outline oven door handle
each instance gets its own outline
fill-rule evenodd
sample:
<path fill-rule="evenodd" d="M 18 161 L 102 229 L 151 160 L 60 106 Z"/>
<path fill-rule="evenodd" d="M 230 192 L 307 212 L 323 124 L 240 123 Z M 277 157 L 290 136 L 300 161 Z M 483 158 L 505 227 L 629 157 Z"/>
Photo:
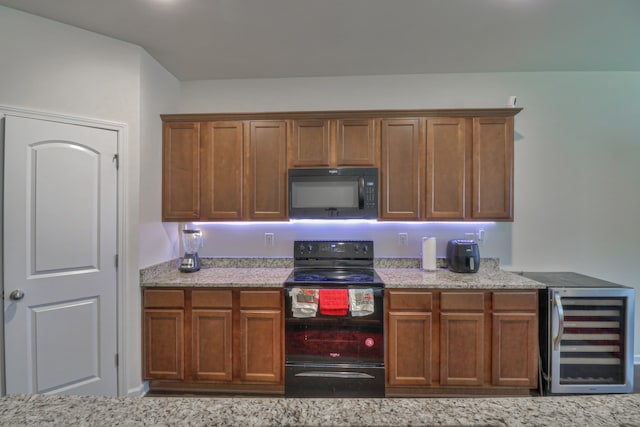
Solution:
<path fill-rule="evenodd" d="M 303 372 L 295 374 L 296 377 L 312 377 L 331 378 L 354 379 L 371 379 L 376 378 L 368 374 L 360 372 L 331 371 L 311 371 L 307 372 Z"/>

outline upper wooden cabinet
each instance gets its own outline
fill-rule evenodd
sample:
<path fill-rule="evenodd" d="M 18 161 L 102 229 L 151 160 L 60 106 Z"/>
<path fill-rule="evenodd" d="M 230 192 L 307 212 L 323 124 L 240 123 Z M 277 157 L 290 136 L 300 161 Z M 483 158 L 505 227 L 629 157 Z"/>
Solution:
<path fill-rule="evenodd" d="M 340 167 L 378 167 L 380 172 L 380 220 L 443 221 L 449 220 L 480 221 L 491 220 L 508 221 L 513 219 L 513 193 L 514 117 L 521 108 L 490 109 L 339 111 L 163 115 L 163 221 L 287 220 L 287 168 Z"/>
<path fill-rule="evenodd" d="M 420 218 L 420 207 L 419 209 L 421 187 L 420 170 L 421 127 L 419 119 L 382 119 L 381 128 L 382 139 L 381 144 L 380 193 L 380 210 L 382 219 L 401 220 L 416 220 Z"/>
<path fill-rule="evenodd" d="M 286 155 L 287 127 L 285 121 L 211 121 L 207 122 L 165 122 L 164 127 L 163 154 L 163 221 L 207 221 L 252 219 L 269 220 L 283 220 L 287 218 L 286 203 Z"/>
<path fill-rule="evenodd" d="M 473 187 L 471 217 L 475 219 L 513 219 L 513 159 L 514 125 L 513 117 L 473 118 Z"/>
<path fill-rule="evenodd" d="M 379 163 L 379 147 L 376 129 L 376 119 L 303 119 L 291 121 L 291 136 L 289 140 L 287 154 L 289 168 L 302 167 L 326 167 L 359 166 L 376 167 Z"/>
<path fill-rule="evenodd" d="M 292 136 L 289 141 L 287 150 L 288 166 L 292 168 L 299 167 L 327 167 L 331 164 L 330 147 L 330 125 L 329 120 L 313 119 L 306 120 L 292 120 Z"/>
<path fill-rule="evenodd" d="M 245 150 L 243 126 L 243 122 L 204 122 L 201 126 L 201 219 L 208 220 L 239 219 L 243 218 L 244 176 L 244 160 Z"/>
<path fill-rule="evenodd" d="M 467 186 L 466 180 L 469 175 L 467 170 L 470 163 L 470 142 L 466 135 L 466 120 L 462 118 L 438 118 L 426 120 L 427 133 L 425 165 L 425 183 L 426 193 L 423 217 L 428 220 L 451 219 L 465 219 L 466 191 Z"/>
<path fill-rule="evenodd" d="M 200 124 L 196 122 L 164 122 L 163 127 L 163 197 L 162 204 L 164 221 L 190 221 L 200 219 Z"/>
<path fill-rule="evenodd" d="M 392 220 L 513 220 L 513 117 L 442 117 L 421 119 L 405 119 L 382 120 L 381 218 Z M 424 132 L 411 132 L 407 126 L 424 127 Z M 413 120 L 417 122 L 409 125 Z"/>
<path fill-rule="evenodd" d="M 249 219 L 270 220 L 287 219 L 286 198 L 287 191 L 286 186 L 286 121 L 250 121 L 249 126 L 249 141 L 247 179 L 246 185 L 249 210 Z"/>

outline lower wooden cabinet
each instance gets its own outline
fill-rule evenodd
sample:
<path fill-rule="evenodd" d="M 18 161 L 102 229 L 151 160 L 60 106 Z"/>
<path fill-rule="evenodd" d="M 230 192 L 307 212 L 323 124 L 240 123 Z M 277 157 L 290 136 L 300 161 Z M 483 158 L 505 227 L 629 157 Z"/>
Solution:
<path fill-rule="evenodd" d="M 152 391 L 252 392 L 282 394 L 284 390 L 283 366 L 284 360 L 282 290 L 230 289 L 184 289 L 144 289 L 143 294 L 144 338 L 144 378 L 148 380 Z"/>
<path fill-rule="evenodd" d="M 535 387 L 537 383 L 538 365 L 538 337 L 537 294 L 533 292 L 494 292 L 492 296 L 492 341 L 491 345 L 492 363 L 492 384 L 498 386 Z"/>
<path fill-rule="evenodd" d="M 537 294 L 536 290 L 510 291 L 492 291 L 488 290 L 458 291 L 387 289 L 386 294 L 387 347 L 386 352 L 387 384 L 387 396 L 467 394 L 528 394 L 530 389 L 537 387 L 538 349 L 537 333 Z"/>
<path fill-rule="evenodd" d="M 184 376 L 184 347 L 183 349 L 184 310 L 158 309 L 149 309 L 144 312 L 145 348 L 149 350 L 145 352 L 145 367 L 144 372 L 145 378 L 170 379 L 182 380 Z"/>

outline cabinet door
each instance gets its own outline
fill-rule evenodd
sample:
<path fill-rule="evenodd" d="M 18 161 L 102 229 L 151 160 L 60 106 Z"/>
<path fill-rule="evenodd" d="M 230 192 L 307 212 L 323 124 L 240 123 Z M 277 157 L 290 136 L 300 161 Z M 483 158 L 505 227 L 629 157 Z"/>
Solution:
<path fill-rule="evenodd" d="M 244 155 L 243 126 L 242 122 L 208 122 L 202 124 L 201 159 L 201 176 L 202 190 L 201 195 L 202 207 L 201 216 L 204 220 L 225 219 L 241 219 L 243 215 L 243 199 Z"/>
<path fill-rule="evenodd" d="M 465 184 L 467 172 L 467 142 L 465 130 L 465 119 L 447 118 L 427 119 L 426 182 L 425 215 L 428 220 L 451 219 L 465 219 Z"/>
<path fill-rule="evenodd" d="M 232 309 L 193 309 L 192 314 L 192 358 L 193 378 L 197 380 L 220 381 L 232 381 Z"/>
<path fill-rule="evenodd" d="M 441 313 L 440 352 L 440 385 L 482 385 L 483 381 L 484 347 L 484 313 Z"/>
<path fill-rule="evenodd" d="M 282 121 L 252 121 L 249 125 L 249 144 L 247 181 L 249 213 L 249 219 L 259 219 L 274 220 L 287 218 L 286 207 L 286 123 Z"/>
<path fill-rule="evenodd" d="M 535 313 L 493 313 L 492 326 L 493 335 L 492 340 L 492 384 L 502 386 L 512 386 L 537 387 L 537 378 L 538 355 L 537 348 L 537 318 Z"/>
<path fill-rule="evenodd" d="M 338 119 L 336 123 L 335 156 L 337 166 L 362 166 L 377 167 L 379 162 L 378 146 L 377 141 L 375 120 L 371 119 Z"/>
<path fill-rule="evenodd" d="M 427 312 L 389 312 L 387 333 L 388 341 L 388 364 L 387 368 L 388 374 L 388 385 L 430 385 L 432 377 L 431 367 L 432 363 L 432 351 L 431 347 L 432 337 L 432 314 Z"/>
<path fill-rule="evenodd" d="M 306 120 L 292 120 L 292 136 L 290 141 L 288 141 L 288 157 L 289 167 L 326 167 L 330 165 L 330 127 L 329 120 L 311 119 Z"/>
<path fill-rule="evenodd" d="M 144 379 L 167 379 L 184 380 L 184 311 L 176 309 L 144 309 Z"/>
<path fill-rule="evenodd" d="M 191 221 L 200 217 L 200 158 L 199 154 L 200 146 L 200 125 L 196 122 L 165 122 L 163 126 L 163 170 L 162 191 L 163 221 L 176 221 L 180 220 Z"/>
<path fill-rule="evenodd" d="M 381 164 L 381 219 L 405 220 L 410 219 L 419 219 L 420 215 L 419 205 L 420 181 L 420 121 L 416 119 L 386 119 L 381 122 L 382 133 L 381 148 L 382 153 Z"/>
<path fill-rule="evenodd" d="M 538 319 L 537 315 L 538 299 L 538 291 L 493 291 L 492 296 L 492 304 L 493 308 L 492 319 L 492 384 L 500 386 L 524 387 L 533 388 L 537 387 L 538 355 Z"/>
<path fill-rule="evenodd" d="M 240 309 L 240 360 L 241 366 L 240 370 L 241 382 L 259 382 L 282 383 L 282 367 L 283 363 L 281 335 L 282 323 L 282 310 L 248 310 Z"/>
<path fill-rule="evenodd" d="M 472 206 L 471 215 L 473 219 L 513 219 L 513 139 L 514 135 L 513 122 L 513 117 L 498 117 L 496 118 L 473 118 L 473 171 Z"/>

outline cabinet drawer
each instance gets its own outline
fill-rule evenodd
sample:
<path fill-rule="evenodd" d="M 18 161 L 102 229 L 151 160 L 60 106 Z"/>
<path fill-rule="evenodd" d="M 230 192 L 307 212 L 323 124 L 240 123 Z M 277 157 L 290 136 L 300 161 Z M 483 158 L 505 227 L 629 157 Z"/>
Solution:
<path fill-rule="evenodd" d="M 259 291 L 240 291 L 240 308 L 281 308 L 282 303 L 281 292 L 279 291 Z"/>
<path fill-rule="evenodd" d="M 144 308 L 184 308 L 184 290 L 150 290 L 148 289 L 143 292 Z"/>
<path fill-rule="evenodd" d="M 452 311 L 456 310 L 467 311 L 483 311 L 484 307 L 484 292 L 441 292 L 441 311 Z"/>
<path fill-rule="evenodd" d="M 389 291 L 388 295 L 389 297 L 388 306 L 390 310 L 401 310 L 424 311 L 432 311 L 432 304 L 433 294 L 430 292 L 402 291 Z"/>
<path fill-rule="evenodd" d="M 535 311 L 537 307 L 537 291 L 515 292 L 504 291 L 506 292 L 493 292 L 492 298 L 493 308 L 494 311 Z"/>
<path fill-rule="evenodd" d="M 232 308 L 232 290 L 192 290 L 192 308 Z"/>

